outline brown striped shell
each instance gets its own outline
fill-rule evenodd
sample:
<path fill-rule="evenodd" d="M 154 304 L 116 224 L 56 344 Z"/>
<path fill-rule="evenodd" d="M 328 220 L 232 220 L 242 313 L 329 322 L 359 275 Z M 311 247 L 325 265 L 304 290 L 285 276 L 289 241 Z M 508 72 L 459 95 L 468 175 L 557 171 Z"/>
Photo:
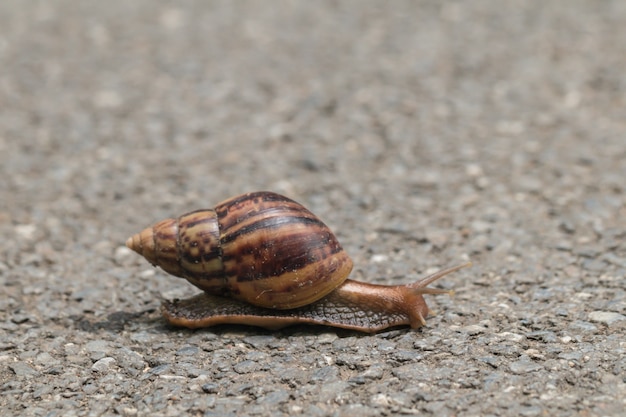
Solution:
<path fill-rule="evenodd" d="M 302 205 L 286 197 L 270 192 L 255 192 L 232 198 L 219 204 L 213 209 L 205 209 L 191 212 L 174 219 L 163 220 L 128 239 L 127 246 L 167 272 L 186 279 L 209 294 L 230 297 L 261 307 L 277 309 L 292 309 L 310 304 L 329 294 L 346 280 L 352 269 L 352 262 L 328 227 Z"/>

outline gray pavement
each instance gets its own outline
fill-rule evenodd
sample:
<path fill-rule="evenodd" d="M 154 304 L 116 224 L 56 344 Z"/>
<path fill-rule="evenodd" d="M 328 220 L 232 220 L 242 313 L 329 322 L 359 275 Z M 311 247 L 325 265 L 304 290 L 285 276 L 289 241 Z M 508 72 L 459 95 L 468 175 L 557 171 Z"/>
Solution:
<path fill-rule="evenodd" d="M 362 1 L 201 2 L 185 1 L 0 1 L 0 336 L 0 407 L 2 415 L 27 416 L 295 416 L 617 416 L 626 413 L 626 1 L 514 1 L 510 2 Z M 456 296 L 426 296 L 436 313 L 421 330 L 396 329 L 369 336 L 325 327 L 296 327 L 274 332 L 239 325 L 192 331 L 168 327 L 158 313 L 161 300 L 187 297 L 198 290 L 156 269 L 124 247 L 126 238 L 154 221 L 218 203 L 227 197 L 253 190 L 273 190 L 299 200 L 330 225 L 355 262 L 352 278 L 379 283 L 406 283 L 435 270 L 471 259 L 475 266 L 445 278 L 437 287 L 455 290 Z"/>

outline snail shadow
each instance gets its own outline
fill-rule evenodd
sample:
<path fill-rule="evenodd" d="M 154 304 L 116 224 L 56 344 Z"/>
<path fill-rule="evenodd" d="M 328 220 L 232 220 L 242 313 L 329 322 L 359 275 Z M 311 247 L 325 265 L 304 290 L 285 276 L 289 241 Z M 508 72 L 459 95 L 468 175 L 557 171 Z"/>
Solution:
<path fill-rule="evenodd" d="M 138 312 L 133 312 L 119 311 L 108 314 L 104 320 L 96 321 L 90 321 L 86 316 L 72 317 L 75 329 L 90 333 L 96 333 L 101 331 L 120 332 L 126 329 L 128 325 L 141 323 L 140 326 L 148 326 L 152 327 L 157 326 L 164 328 L 166 327 L 160 315 L 153 315 L 159 308 L 151 308 Z"/>
<path fill-rule="evenodd" d="M 390 339 L 406 334 L 408 332 L 421 332 L 421 329 L 411 329 L 405 326 L 390 328 L 376 332 L 370 333 L 354 330 L 315 324 L 298 324 L 275 330 L 250 325 L 238 324 L 221 324 L 209 327 L 199 328 L 193 329 L 175 326 L 163 321 L 161 326 L 159 326 L 159 330 L 191 334 L 211 334 L 219 336 L 237 334 L 245 337 L 254 336 L 270 336 L 278 340 L 289 339 L 295 337 L 308 337 L 312 336 L 316 337 L 328 334 L 334 334 L 339 338 L 346 338 L 350 337 L 363 338 L 374 337 Z"/>

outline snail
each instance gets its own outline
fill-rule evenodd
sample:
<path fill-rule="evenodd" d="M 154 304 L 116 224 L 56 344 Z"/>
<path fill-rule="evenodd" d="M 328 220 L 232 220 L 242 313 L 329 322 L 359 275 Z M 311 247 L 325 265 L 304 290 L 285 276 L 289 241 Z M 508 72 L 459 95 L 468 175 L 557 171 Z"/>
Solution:
<path fill-rule="evenodd" d="M 222 324 L 244 324 L 276 329 L 296 324 L 318 324 L 372 333 L 391 327 L 407 325 L 414 329 L 424 325 L 429 311 L 422 295 L 452 293 L 446 290 L 427 288 L 433 281 L 470 264 L 465 264 L 445 269 L 411 284 L 390 286 L 370 284 L 348 279 L 353 266 L 351 260 L 328 227 L 307 209 L 293 200 L 273 192 L 254 192 L 231 198 L 210 209 L 197 210 L 178 217 L 161 221 L 128 238 L 126 245 L 166 272 L 185 279 L 205 292 L 185 300 L 164 301 L 161 310 L 169 324 L 191 328 L 207 327 Z"/>

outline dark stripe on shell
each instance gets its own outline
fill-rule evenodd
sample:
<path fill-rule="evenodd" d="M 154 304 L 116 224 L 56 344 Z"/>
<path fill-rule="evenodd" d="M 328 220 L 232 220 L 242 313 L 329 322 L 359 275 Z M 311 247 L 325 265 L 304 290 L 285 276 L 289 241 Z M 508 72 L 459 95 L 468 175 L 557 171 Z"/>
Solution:
<path fill-rule="evenodd" d="M 206 212 L 210 213 L 214 212 L 211 210 L 201 210 L 190 213 L 188 213 L 180 218 L 179 223 L 179 228 L 185 228 L 190 229 L 200 224 L 207 223 L 211 222 L 216 220 L 211 216 L 193 217 L 193 220 L 183 220 L 183 218 L 189 217 L 190 214 L 194 214 L 202 212 Z"/>
<path fill-rule="evenodd" d="M 237 282 L 243 282 L 283 275 L 285 273 L 298 271 L 308 265 L 320 262 L 343 250 L 332 233 L 320 222 L 311 222 L 313 227 L 309 226 L 296 232 L 289 233 L 288 223 L 302 223 L 302 219 L 296 218 L 279 219 L 271 218 L 268 222 L 262 221 L 255 223 L 255 227 L 248 230 L 247 234 L 254 232 L 260 237 L 264 235 L 259 230 L 283 227 L 283 232 L 275 239 L 258 240 L 260 239 L 239 240 L 235 243 L 236 247 L 231 251 L 227 249 L 227 243 L 223 244 L 224 251 L 223 260 L 227 276 L 236 278 Z M 305 219 L 307 223 L 311 219 Z"/>
<path fill-rule="evenodd" d="M 290 224 L 302 224 L 311 225 L 306 227 L 316 226 L 323 230 L 325 229 L 327 234 L 329 233 L 326 225 L 317 218 L 281 215 L 283 216 L 266 217 L 260 216 L 261 218 L 257 221 L 230 232 L 223 234 L 221 241 L 222 245 L 229 243 L 246 235 L 260 231 L 264 229 L 269 229 L 288 228 Z"/>
<path fill-rule="evenodd" d="M 316 217 L 311 212 L 298 203 L 288 198 L 275 193 L 265 192 L 254 193 L 246 194 L 224 202 L 220 204 L 215 208 L 222 233 L 224 233 L 239 224 L 245 223 L 252 217 L 264 215 L 265 216 L 269 213 L 273 213 L 276 215 L 283 215 L 286 213 L 298 213 L 302 216 Z"/>
<path fill-rule="evenodd" d="M 241 205 L 247 205 L 249 204 L 253 206 L 266 202 L 276 202 L 297 203 L 293 200 L 276 193 L 265 191 L 261 191 L 257 192 L 249 193 L 232 198 L 221 203 L 216 206 L 216 210 L 231 207 L 235 207 Z"/>

